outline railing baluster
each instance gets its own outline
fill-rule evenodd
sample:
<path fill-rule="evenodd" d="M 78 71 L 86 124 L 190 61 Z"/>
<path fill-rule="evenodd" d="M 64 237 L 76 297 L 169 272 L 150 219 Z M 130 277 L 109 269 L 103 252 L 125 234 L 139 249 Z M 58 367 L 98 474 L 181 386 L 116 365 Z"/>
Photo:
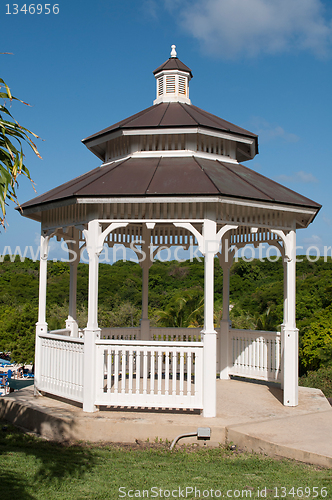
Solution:
<path fill-rule="evenodd" d="M 113 357 L 113 351 L 112 349 L 108 349 L 106 350 L 107 358 L 107 393 L 111 393 L 112 389 L 112 377 Z"/>
<path fill-rule="evenodd" d="M 191 396 L 191 364 L 192 354 L 191 349 L 187 354 L 186 370 L 187 376 L 187 395 Z"/>
<path fill-rule="evenodd" d="M 152 395 L 154 394 L 155 378 L 155 352 L 156 351 L 152 350 L 150 352 L 150 394 Z"/>
<path fill-rule="evenodd" d="M 162 363 L 163 353 L 160 347 L 158 350 L 158 372 L 157 376 L 158 388 L 158 395 L 161 395 L 162 383 Z"/>
<path fill-rule="evenodd" d="M 128 389 L 128 393 L 131 394 L 132 394 L 133 384 L 133 349 L 131 348 L 129 348 L 129 372 Z"/>
<path fill-rule="evenodd" d="M 168 349 L 167 350 L 165 353 L 165 395 L 168 396 L 169 394 L 169 371 L 170 357 L 170 353 Z"/>
<path fill-rule="evenodd" d="M 173 348 L 172 353 L 172 395 L 174 396 L 176 395 L 176 391 L 177 373 L 177 353 L 175 348 Z"/>
<path fill-rule="evenodd" d="M 146 395 L 147 393 L 147 387 L 148 369 L 148 354 L 147 349 L 148 348 L 144 347 L 143 354 L 143 394 Z"/>
<path fill-rule="evenodd" d="M 259 354 L 259 364 L 261 376 L 264 368 L 264 345 L 263 340 L 260 336 L 259 341 L 259 347 L 260 345 Z"/>
<path fill-rule="evenodd" d="M 115 347 L 114 350 L 114 394 L 118 395 L 119 371 L 119 351 L 118 347 Z"/>
<path fill-rule="evenodd" d="M 124 394 L 125 394 L 126 384 L 126 358 L 127 352 L 124 348 L 121 352 L 122 365 L 121 374 L 121 393 Z"/>
<path fill-rule="evenodd" d="M 140 348 L 137 348 L 136 351 L 136 394 L 139 395 L 140 393 L 140 381 L 141 357 L 141 353 Z"/>
<path fill-rule="evenodd" d="M 280 349 L 281 345 L 280 338 L 277 338 L 276 343 L 276 361 L 275 374 L 275 378 L 278 379 L 280 378 L 280 373 L 281 375 L 280 368 Z"/>
<path fill-rule="evenodd" d="M 182 348 L 180 348 L 180 396 L 183 396 L 184 386 L 184 353 Z"/>

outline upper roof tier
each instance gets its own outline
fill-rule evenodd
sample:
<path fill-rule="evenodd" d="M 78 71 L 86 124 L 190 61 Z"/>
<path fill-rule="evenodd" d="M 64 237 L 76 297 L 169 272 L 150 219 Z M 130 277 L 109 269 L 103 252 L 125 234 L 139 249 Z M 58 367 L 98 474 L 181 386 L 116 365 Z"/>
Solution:
<path fill-rule="evenodd" d="M 188 141 L 183 147 L 190 155 L 198 151 L 193 143 L 197 138 L 197 134 L 207 137 L 232 142 L 234 147 L 234 160 L 245 161 L 254 157 L 258 152 L 258 136 L 219 117 L 192 105 L 178 102 L 162 103 L 152 106 L 141 111 L 82 140 L 89 149 L 104 162 L 113 158 L 107 157 L 107 147 L 109 142 L 121 136 L 130 136 L 173 135 L 186 134 Z M 226 147 L 222 150 L 227 157 Z M 209 147 L 204 145 L 205 153 Z M 127 154 L 134 153 L 132 148 Z M 216 147 L 211 155 L 216 153 Z"/>

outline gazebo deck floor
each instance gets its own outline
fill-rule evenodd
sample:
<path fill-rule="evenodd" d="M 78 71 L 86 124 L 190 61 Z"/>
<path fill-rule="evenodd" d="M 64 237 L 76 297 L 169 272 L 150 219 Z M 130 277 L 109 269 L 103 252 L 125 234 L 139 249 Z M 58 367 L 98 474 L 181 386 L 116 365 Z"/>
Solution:
<path fill-rule="evenodd" d="M 95 442 L 131 443 L 160 440 L 173 440 L 178 434 L 196 431 L 198 427 L 211 427 L 211 441 L 207 441 L 207 445 L 216 446 L 232 442 L 241 448 L 264 453 L 271 456 L 281 456 L 332 468 L 332 447 L 326 436 L 331 433 L 332 408 L 327 400 L 319 390 L 299 387 L 299 405 L 295 407 L 287 407 L 282 405 L 282 390 L 276 386 L 239 380 L 217 380 L 217 418 L 205 418 L 196 411 L 175 412 L 158 410 L 126 410 L 122 408 L 103 409 L 94 413 L 84 413 L 79 405 L 75 405 L 50 397 L 34 397 L 32 386 L 0 398 L 0 418 L 47 438 L 62 441 L 70 441 L 81 440 Z M 180 440 L 179 445 L 196 441 L 196 438 Z"/>

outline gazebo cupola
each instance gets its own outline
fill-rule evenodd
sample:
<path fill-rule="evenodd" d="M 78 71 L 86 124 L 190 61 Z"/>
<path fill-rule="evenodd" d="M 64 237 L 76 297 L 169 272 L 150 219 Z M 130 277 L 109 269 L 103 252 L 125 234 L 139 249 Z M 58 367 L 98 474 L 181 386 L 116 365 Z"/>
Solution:
<path fill-rule="evenodd" d="M 171 45 L 172 50 L 170 57 L 167 61 L 156 69 L 153 73 L 155 75 L 157 86 L 156 90 L 157 94 L 154 104 L 158 104 L 162 102 L 182 102 L 187 104 L 191 104 L 189 97 L 189 81 L 193 76 L 191 70 L 183 63 L 178 59 L 175 45 Z"/>

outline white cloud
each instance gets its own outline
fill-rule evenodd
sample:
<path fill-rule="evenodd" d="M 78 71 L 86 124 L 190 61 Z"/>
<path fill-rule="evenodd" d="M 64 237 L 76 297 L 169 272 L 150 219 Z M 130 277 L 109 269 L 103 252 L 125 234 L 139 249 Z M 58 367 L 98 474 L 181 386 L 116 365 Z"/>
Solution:
<path fill-rule="evenodd" d="M 297 171 L 299 172 L 296 172 L 291 175 L 286 175 L 282 174 L 273 178 L 278 181 L 280 182 L 291 183 L 317 183 L 318 179 L 312 174 L 307 172 L 301 171 Z"/>
<path fill-rule="evenodd" d="M 259 142 L 264 143 L 276 139 L 281 139 L 285 142 L 296 142 L 300 139 L 296 134 L 287 132 L 279 125 L 269 123 L 263 118 L 255 117 L 251 119 L 250 127 L 259 137 Z"/>
<path fill-rule="evenodd" d="M 332 219 L 328 217 L 325 214 L 324 216 L 323 214 L 322 219 L 326 225 L 328 225 L 330 228 L 332 225 Z"/>
<path fill-rule="evenodd" d="M 143 0 L 142 5 L 141 3 L 141 8 L 145 15 L 152 18 L 154 20 L 156 20 L 158 17 L 158 5 L 156 1 L 154 0 Z"/>
<path fill-rule="evenodd" d="M 303 238 L 302 241 L 307 244 L 321 244 L 322 242 L 322 238 L 319 236 L 314 234 L 310 236 L 312 237 Z"/>
<path fill-rule="evenodd" d="M 204 0 L 185 0 L 181 2 L 164 0 L 165 7 L 174 14 L 186 31 L 202 42 L 203 46 L 208 52 L 218 54 L 225 58 L 234 58 L 238 56 L 254 57 L 262 53 L 281 53 L 296 50 L 303 50 L 311 52 L 321 58 L 328 54 L 332 40 L 332 20 L 326 18 L 326 14 L 322 0 Z"/>

